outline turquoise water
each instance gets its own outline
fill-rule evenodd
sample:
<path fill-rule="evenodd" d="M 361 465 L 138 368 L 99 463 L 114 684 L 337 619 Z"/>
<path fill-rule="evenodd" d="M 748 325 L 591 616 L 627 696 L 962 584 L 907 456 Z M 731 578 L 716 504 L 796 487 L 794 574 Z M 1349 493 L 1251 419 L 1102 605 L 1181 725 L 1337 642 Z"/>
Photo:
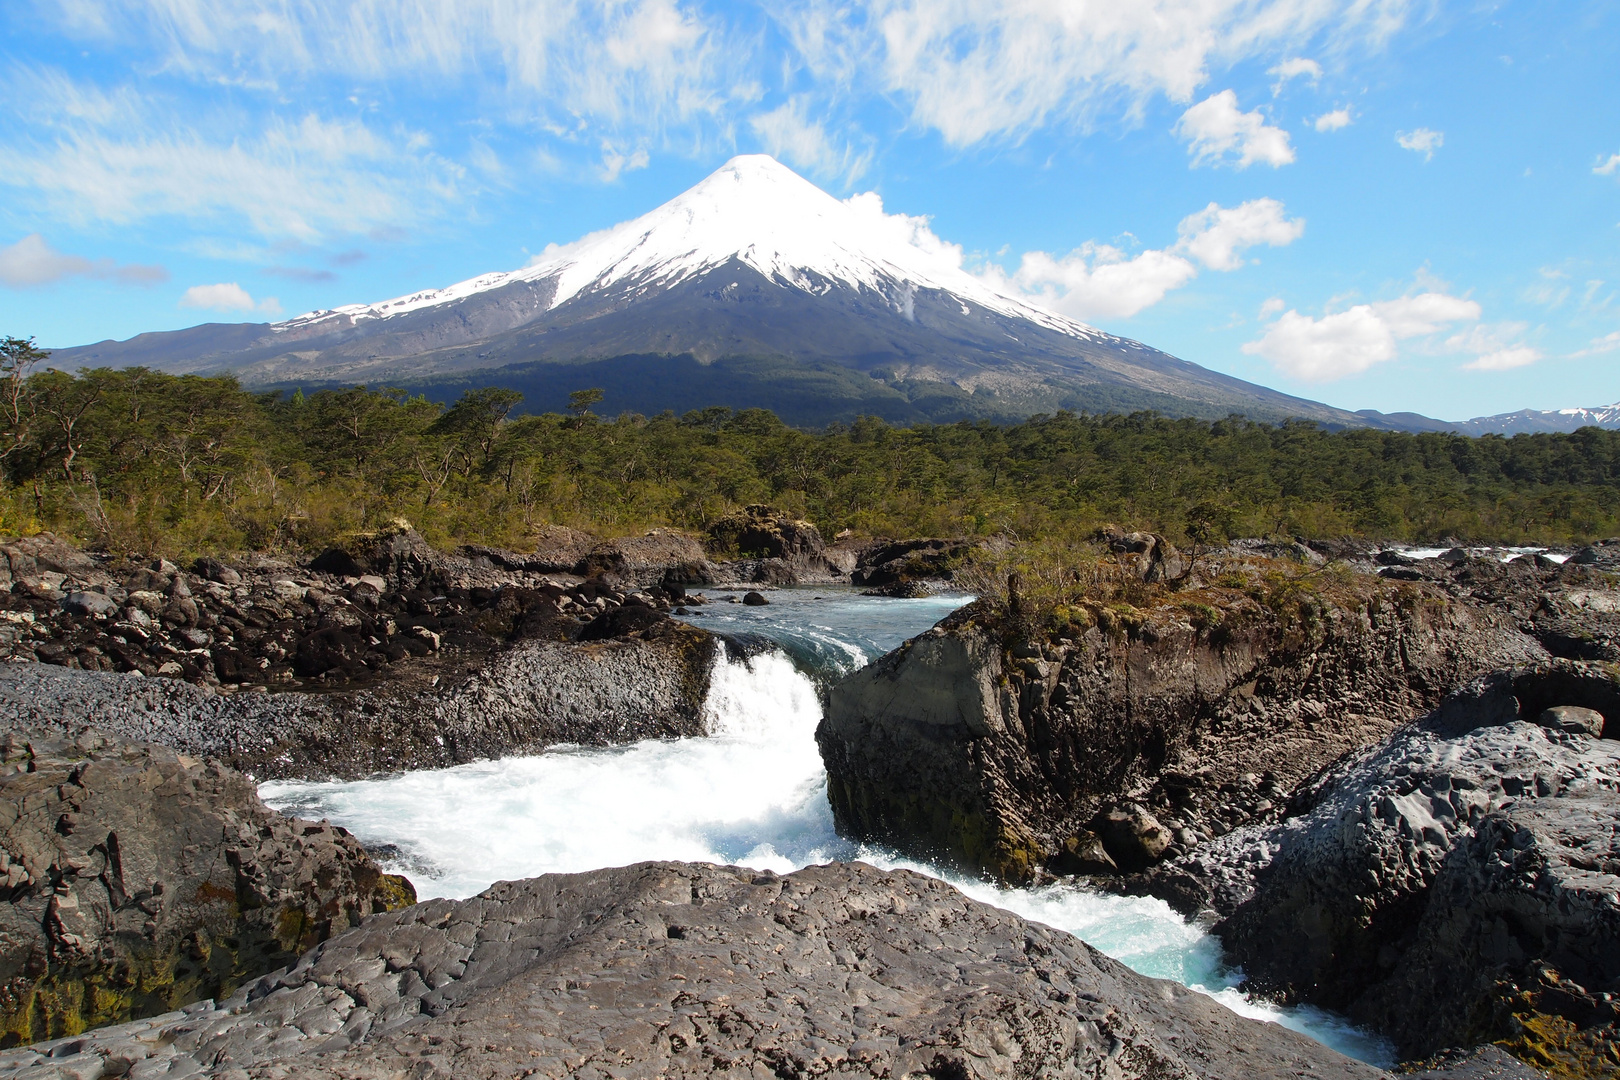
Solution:
<path fill-rule="evenodd" d="M 769 606 L 754 608 L 723 602 L 698 608 L 688 621 L 728 634 L 754 635 L 780 646 L 717 659 L 706 709 L 710 738 L 647 741 L 613 749 L 558 747 L 544 753 L 352 783 L 266 783 L 260 793 L 273 807 L 302 816 L 329 818 L 374 847 L 388 846 L 392 868 L 410 875 L 422 897 L 473 895 L 498 880 L 664 859 L 740 864 L 783 872 L 825 861 L 859 859 L 887 868 L 905 867 L 947 879 L 971 896 L 1072 933 L 1142 973 L 1202 989 L 1241 1014 L 1286 1024 L 1353 1056 L 1384 1065 L 1393 1058 L 1387 1045 L 1328 1014 L 1247 1001 L 1235 988 L 1241 975 L 1223 966 L 1217 940 L 1158 900 L 1112 896 L 1066 885 L 1009 890 L 844 840 L 835 833 L 814 731 L 822 713 L 817 685 L 833 674 L 851 671 L 928 627 L 966 600 L 961 596 L 898 600 L 860 597 L 847 589 L 774 591 Z"/>

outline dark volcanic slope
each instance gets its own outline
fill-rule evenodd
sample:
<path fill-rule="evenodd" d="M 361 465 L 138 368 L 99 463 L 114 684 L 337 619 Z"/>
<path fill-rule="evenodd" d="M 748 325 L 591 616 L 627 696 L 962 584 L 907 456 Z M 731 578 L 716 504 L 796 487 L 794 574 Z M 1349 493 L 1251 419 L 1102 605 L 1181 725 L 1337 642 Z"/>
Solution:
<path fill-rule="evenodd" d="M 900 308 L 887 295 L 826 281 L 815 291 L 780 283 L 735 260 L 666 289 L 638 279 L 579 295 L 548 312 L 552 282 L 518 283 L 420 311 L 354 324 L 346 316 L 308 325 L 210 326 L 56 351 L 53 362 L 64 367 L 146 365 L 169 371 L 228 372 L 257 386 L 387 382 L 452 394 L 465 386 L 506 385 L 522 389 L 532 410 L 561 407 L 571 389 L 602 385 L 610 408 L 652 412 L 717 404 L 774 408 L 792 422 L 819 423 L 870 413 L 901 421 L 966 417 L 1023 417 L 1038 411 L 1155 409 L 1173 414 L 1219 417 L 1236 411 L 1259 418 L 1307 417 L 1330 423 L 1365 425 L 1365 418 L 1207 370 L 1131 340 L 1102 334 L 1082 339 L 979 307 L 941 290 L 914 290 Z"/>

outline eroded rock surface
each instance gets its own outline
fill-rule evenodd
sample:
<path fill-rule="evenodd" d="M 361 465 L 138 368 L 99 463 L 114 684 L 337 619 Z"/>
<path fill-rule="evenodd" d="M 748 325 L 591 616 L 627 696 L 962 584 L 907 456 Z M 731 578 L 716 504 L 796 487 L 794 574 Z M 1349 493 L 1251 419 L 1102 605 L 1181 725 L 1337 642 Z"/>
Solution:
<path fill-rule="evenodd" d="M 157 747 L 125 743 L 88 730 L 67 738 L 9 728 L 0 735 L 0 1027 L 7 1045 L 32 1042 L 232 993 L 245 982 L 290 962 L 314 944 L 374 913 L 404 907 L 416 899 L 408 880 L 384 873 L 342 828 L 283 817 L 262 805 L 250 780 L 228 769 Z"/>
<path fill-rule="evenodd" d="M 1199 993 L 1135 974 L 1068 935 L 968 899 L 939 880 L 855 864 L 816 866 L 785 877 L 731 867 L 648 862 L 637 866 L 498 884 L 472 901 L 433 901 L 375 919 L 312 950 L 287 972 L 267 977 L 227 1002 L 0 1057 L 0 1079 L 127 1076 L 370 1078 L 648 1077 L 849 1075 L 892 1078 L 1053 1077 L 1370 1080 L 1384 1074 L 1280 1027 L 1240 1018 Z"/>

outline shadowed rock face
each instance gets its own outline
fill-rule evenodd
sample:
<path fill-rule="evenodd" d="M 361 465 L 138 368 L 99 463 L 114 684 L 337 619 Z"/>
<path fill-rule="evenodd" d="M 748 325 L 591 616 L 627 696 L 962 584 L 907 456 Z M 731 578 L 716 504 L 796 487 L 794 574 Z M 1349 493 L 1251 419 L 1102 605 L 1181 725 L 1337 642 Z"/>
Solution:
<path fill-rule="evenodd" d="M 1276 825 L 1240 830 L 1157 870 L 1157 884 L 1228 916 L 1216 929 L 1256 990 L 1333 1007 L 1390 1035 L 1409 1056 L 1496 1040 L 1559 1075 L 1606 1076 L 1620 1073 L 1620 1016 L 1612 1003 L 1620 973 L 1620 742 L 1539 722 L 1545 702 L 1567 696 L 1620 716 L 1620 680 L 1604 665 L 1559 661 L 1483 678 L 1447 700 L 1441 709 L 1382 743 L 1349 756 L 1297 794 L 1290 818 Z"/>
<path fill-rule="evenodd" d="M 430 902 L 373 920 L 314 949 L 284 974 L 269 977 L 222 1005 L 97 1034 L 73 1045 L 0 1055 L 0 1079 L 30 1077 L 42 1051 L 97 1077 L 105 1059 L 139 1074 L 332 1078 L 685 1077 L 708 1076 L 1059 1077 L 1370 1080 L 1383 1074 L 1280 1027 L 1244 1019 L 1185 987 L 1139 976 L 1069 936 L 973 901 L 938 880 L 851 863 L 815 867 L 784 877 L 732 867 L 646 862 L 629 867 L 499 884 L 473 900 Z"/>
<path fill-rule="evenodd" d="M 416 899 L 408 880 L 383 873 L 344 830 L 276 815 L 261 803 L 248 777 L 162 748 L 122 743 L 88 731 L 66 739 L 9 729 L 0 736 L 0 1020 L 8 1046 L 165 1011 L 202 998 L 224 995 L 373 913 L 403 907 Z"/>
<path fill-rule="evenodd" d="M 1114 864 L 1129 870 L 1202 842 L 1256 816 L 1278 815 L 1292 786 L 1346 751 L 1374 742 L 1438 702 L 1445 691 L 1485 669 L 1546 656 L 1508 613 L 1450 598 L 1423 586 L 1352 574 L 1342 585 L 1314 593 L 1281 591 L 1287 602 L 1235 588 L 1155 592 L 1143 605 L 1101 604 L 1071 612 L 1065 625 L 1027 637 L 993 624 L 973 605 L 834 687 L 817 737 L 829 774 L 829 794 L 841 832 L 1021 881 L 1040 872 L 1098 872 L 1108 866 L 1096 853 L 1099 841 Z M 1130 824 L 1109 822 L 1111 808 Z"/>

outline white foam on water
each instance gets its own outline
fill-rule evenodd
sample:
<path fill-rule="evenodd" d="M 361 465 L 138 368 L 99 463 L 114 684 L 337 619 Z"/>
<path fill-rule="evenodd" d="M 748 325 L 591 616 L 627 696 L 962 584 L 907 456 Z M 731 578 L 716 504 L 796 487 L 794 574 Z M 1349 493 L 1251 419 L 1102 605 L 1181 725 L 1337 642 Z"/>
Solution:
<path fill-rule="evenodd" d="M 1506 562 L 1525 554 L 1540 554 L 1554 562 L 1563 563 L 1571 556 L 1567 554 L 1553 553 L 1542 547 L 1528 546 L 1511 546 L 1502 548 L 1480 547 L 1465 548 L 1469 555 L 1480 558 L 1494 553 L 1499 561 Z M 1448 548 L 1416 548 L 1394 547 L 1383 550 L 1390 550 L 1409 558 L 1419 560 L 1438 558 L 1452 549 Z"/>
<path fill-rule="evenodd" d="M 946 879 L 973 897 L 1073 934 L 1146 975 L 1172 979 L 1204 991 L 1238 1013 L 1297 1029 L 1347 1054 L 1381 1065 L 1394 1059 L 1387 1044 L 1326 1013 L 1252 1003 L 1235 989 L 1241 974 L 1222 968 L 1217 940 L 1158 900 L 1111 896 L 1069 886 L 1008 890 L 847 842 L 836 836 L 814 732 L 822 713 L 814 684 L 779 652 L 733 661 L 722 653 L 716 662 L 704 716 L 711 737 L 646 742 L 615 748 L 558 747 L 545 753 L 348 783 L 267 782 L 259 790 L 267 803 L 290 814 L 331 819 L 370 846 L 393 845 L 402 853 L 389 868 L 409 874 L 421 897 L 469 897 L 499 880 L 663 859 L 737 864 L 784 873 L 821 861 L 859 858 L 884 868 L 906 867 Z"/>

